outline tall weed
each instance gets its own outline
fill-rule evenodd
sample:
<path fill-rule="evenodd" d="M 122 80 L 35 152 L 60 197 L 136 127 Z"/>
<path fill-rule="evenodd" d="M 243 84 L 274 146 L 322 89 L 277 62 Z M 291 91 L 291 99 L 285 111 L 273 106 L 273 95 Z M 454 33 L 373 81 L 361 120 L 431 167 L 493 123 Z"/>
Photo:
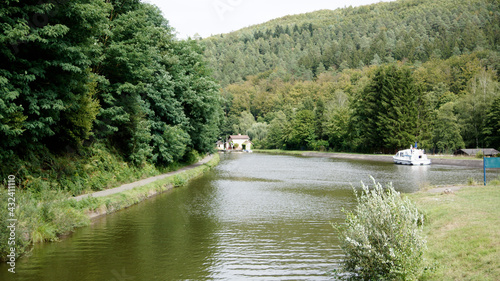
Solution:
<path fill-rule="evenodd" d="M 355 192 L 358 204 L 353 213 L 345 212 L 347 216 L 345 224 L 333 226 L 338 230 L 341 242 L 341 247 L 345 254 L 344 264 L 338 275 L 350 280 L 416 280 L 423 272 L 423 253 L 426 242 L 422 235 L 422 229 L 424 217 L 408 198 L 402 198 L 399 192 L 395 191 L 391 183 L 385 189 L 372 178 L 374 183 L 373 189 L 363 184 L 361 195 Z"/>

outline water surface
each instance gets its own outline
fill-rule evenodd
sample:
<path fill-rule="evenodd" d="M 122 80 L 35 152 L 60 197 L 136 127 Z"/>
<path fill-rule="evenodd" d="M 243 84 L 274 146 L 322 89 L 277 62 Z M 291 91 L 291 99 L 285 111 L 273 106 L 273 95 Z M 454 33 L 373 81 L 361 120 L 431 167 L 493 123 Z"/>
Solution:
<path fill-rule="evenodd" d="M 61 242 L 36 245 L 31 256 L 20 259 L 17 264 L 15 276 L 7 272 L 8 266 L 0 264 L 0 280 L 67 281 L 122 280 L 331 280 L 330 272 L 337 267 L 342 258 L 335 232 L 329 223 L 344 220 L 342 209 L 351 210 L 355 204 L 350 185 L 360 187 L 360 182 L 371 183 L 370 175 L 384 183 L 393 182 L 396 189 L 405 192 L 413 192 L 425 185 L 464 184 L 470 176 L 481 182 L 483 170 L 471 168 L 433 165 L 429 166 L 399 166 L 389 163 L 259 154 L 222 154 L 222 161 L 214 170 L 182 187 L 161 195 L 132 207 L 96 220 L 92 226 L 79 229 Z"/>

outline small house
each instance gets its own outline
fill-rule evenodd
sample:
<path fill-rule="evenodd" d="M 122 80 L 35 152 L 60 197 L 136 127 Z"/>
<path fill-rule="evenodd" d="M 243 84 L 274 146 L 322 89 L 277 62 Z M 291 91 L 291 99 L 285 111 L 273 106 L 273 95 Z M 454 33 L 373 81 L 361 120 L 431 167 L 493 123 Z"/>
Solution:
<path fill-rule="evenodd" d="M 482 149 L 461 149 L 454 153 L 456 154 L 454 155 L 476 156 L 480 151 L 485 156 L 495 156 L 499 154 L 500 154 L 500 153 L 498 150 L 490 148 L 486 148 Z"/>
<path fill-rule="evenodd" d="M 216 146 L 217 150 L 225 150 L 225 143 L 223 141 L 219 140 L 218 142 L 217 140 Z"/>
<path fill-rule="evenodd" d="M 238 150 L 242 150 L 247 151 L 251 150 L 252 144 L 254 144 L 250 141 L 250 137 L 247 135 L 243 135 L 240 134 L 236 135 L 230 135 L 228 141 L 227 145 L 228 145 L 227 149 Z"/>

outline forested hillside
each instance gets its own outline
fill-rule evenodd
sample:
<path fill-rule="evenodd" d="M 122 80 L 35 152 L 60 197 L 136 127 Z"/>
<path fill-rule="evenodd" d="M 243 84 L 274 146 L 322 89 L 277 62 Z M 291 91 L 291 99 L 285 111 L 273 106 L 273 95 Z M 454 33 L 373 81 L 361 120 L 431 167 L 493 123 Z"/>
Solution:
<path fill-rule="evenodd" d="M 418 141 L 424 148 L 439 152 L 449 152 L 462 147 L 499 147 L 500 124 L 497 117 L 500 94 L 498 76 L 500 65 L 500 2 L 483 0 L 458 1 L 401 0 L 354 8 L 350 7 L 333 11 L 326 10 L 278 19 L 230 33 L 204 39 L 205 53 L 215 77 L 224 87 L 226 120 L 223 133 L 248 133 L 259 147 L 294 149 L 328 149 L 345 151 L 390 152 Z"/>
<path fill-rule="evenodd" d="M 157 7 L 134 0 L 89 0 L 29 1 L 7 0 L 0 3 L 0 157 L 2 179 L 11 173 L 24 181 L 28 177 L 48 178 L 56 168 L 57 157 L 64 155 L 76 161 L 97 156 L 103 148 L 132 166 L 140 167 L 146 164 L 163 167 L 185 159 L 189 153 L 197 151 L 204 153 L 213 149 L 213 144 L 217 139 L 222 116 L 219 86 L 211 76 L 205 63 L 200 46 L 194 41 L 178 41 Z M 92 172 L 78 169 L 65 174 L 79 174 L 86 178 L 92 177 Z M 55 170 L 54 175 L 59 179 L 64 173 Z M 60 168 L 67 171 L 72 164 Z M 93 167 L 98 171 L 106 167 Z M 94 166 L 95 161 L 84 166 Z"/>

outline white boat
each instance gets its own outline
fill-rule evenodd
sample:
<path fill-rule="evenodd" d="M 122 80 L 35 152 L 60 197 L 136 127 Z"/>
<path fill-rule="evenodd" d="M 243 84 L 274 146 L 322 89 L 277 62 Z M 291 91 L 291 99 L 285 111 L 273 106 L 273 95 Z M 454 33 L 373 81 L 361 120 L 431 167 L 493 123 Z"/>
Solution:
<path fill-rule="evenodd" d="M 411 147 L 410 149 L 402 150 L 397 152 L 393 157 L 394 163 L 398 164 L 409 165 L 429 165 L 431 164 L 431 160 L 427 158 L 427 155 L 426 155 L 424 150 Z"/>

